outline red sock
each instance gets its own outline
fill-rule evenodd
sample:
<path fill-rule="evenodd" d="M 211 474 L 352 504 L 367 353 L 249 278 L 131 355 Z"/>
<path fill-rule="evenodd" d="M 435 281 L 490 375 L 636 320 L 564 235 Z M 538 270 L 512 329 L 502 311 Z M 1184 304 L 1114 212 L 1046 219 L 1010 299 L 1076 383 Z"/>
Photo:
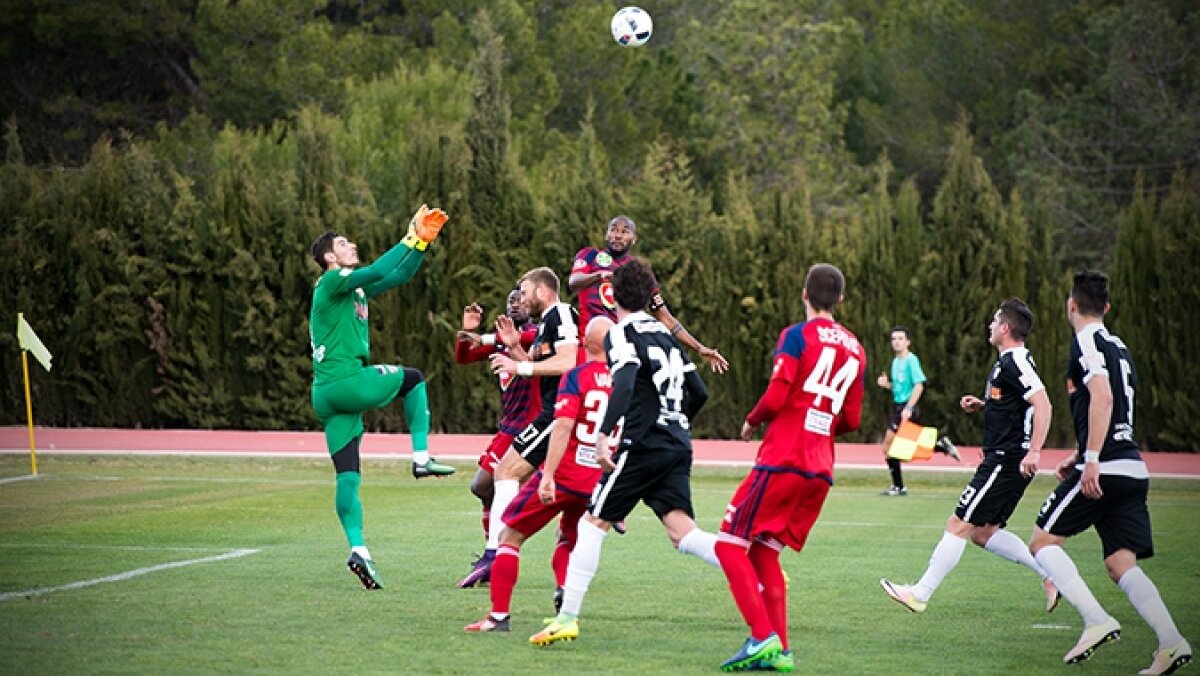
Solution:
<path fill-rule="evenodd" d="M 787 630 L 787 603 L 786 586 L 779 560 L 779 551 L 755 541 L 751 546 L 748 553 L 748 558 L 755 571 L 758 582 L 762 584 L 763 588 L 761 595 L 766 614 L 774 631 L 779 637 L 784 649 L 788 649 Z"/>
<path fill-rule="evenodd" d="M 750 629 L 752 638 L 761 641 L 772 633 L 772 625 L 758 589 L 759 582 L 755 570 L 747 554 L 747 550 L 740 545 L 718 540 L 715 546 L 715 553 L 728 582 L 731 593 L 739 610 Z"/>
<path fill-rule="evenodd" d="M 490 506 L 482 508 L 482 514 L 481 518 L 483 531 L 485 540 L 490 536 L 490 517 L 491 511 Z"/>
<path fill-rule="evenodd" d="M 574 543 L 570 541 L 560 538 L 557 543 L 552 555 L 552 567 L 557 586 L 562 587 L 565 583 L 570 556 Z"/>
<path fill-rule="evenodd" d="M 490 573 L 490 594 L 493 613 L 502 614 L 509 613 L 512 594 L 519 575 L 519 565 L 520 557 L 519 548 L 508 545 L 499 545 Z"/>

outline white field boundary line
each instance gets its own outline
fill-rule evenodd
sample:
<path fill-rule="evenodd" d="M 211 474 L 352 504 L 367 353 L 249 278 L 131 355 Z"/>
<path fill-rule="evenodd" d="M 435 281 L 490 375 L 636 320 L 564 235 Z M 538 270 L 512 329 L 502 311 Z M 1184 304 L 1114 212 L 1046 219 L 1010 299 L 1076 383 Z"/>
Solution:
<path fill-rule="evenodd" d="M 259 553 L 261 549 L 238 549 L 218 555 L 187 560 L 171 562 L 135 569 L 112 575 L 50 587 L 45 587 L 0 594 L 0 602 L 21 598 L 30 598 L 55 592 L 78 589 L 103 584 L 123 581 L 150 573 L 193 565 L 216 562 L 237 558 Z"/>
<path fill-rule="evenodd" d="M 22 476 L 8 477 L 4 478 L 0 478 L 0 484 L 13 483 L 19 481 L 28 480 L 32 480 L 40 477 L 37 475 L 24 475 Z"/>

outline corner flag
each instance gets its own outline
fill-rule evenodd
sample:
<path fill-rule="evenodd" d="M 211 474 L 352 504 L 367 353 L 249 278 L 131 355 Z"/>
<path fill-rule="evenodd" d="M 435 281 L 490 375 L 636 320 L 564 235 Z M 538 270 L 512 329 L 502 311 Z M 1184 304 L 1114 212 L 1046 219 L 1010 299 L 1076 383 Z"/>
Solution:
<path fill-rule="evenodd" d="M 938 437 L 937 427 L 924 427 L 910 421 L 904 421 L 895 434 L 887 452 L 887 456 L 904 461 L 921 460 L 928 460 L 932 457 Z"/>
<path fill-rule="evenodd" d="M 18 313 L 17 333 L 20 349 L 30 352 L 47 371 L 51 371 L 51 363 L 52 355 L 47 349 L 33 330 L 23 317 L 23 313 Z"/>

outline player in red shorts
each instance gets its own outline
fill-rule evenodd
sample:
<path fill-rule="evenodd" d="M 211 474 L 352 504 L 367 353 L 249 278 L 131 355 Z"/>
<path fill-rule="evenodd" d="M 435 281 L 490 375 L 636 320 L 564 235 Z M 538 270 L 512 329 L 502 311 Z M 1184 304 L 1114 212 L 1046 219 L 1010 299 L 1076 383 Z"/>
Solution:
<path fill-rule="evenodd" d="M 859 428 L 867 355 L 856 337 L 833 319 L 833 310 L 842 300 L 846 280 L 833 265 L 817 264 L 808 269 L 803 294 L 807 321 L 786 327 L 780 334 L 768 387 L 743 424 L 741 437 L 749 442 L 757 426 L 769 423 L 752 470 L 737 489 L 726 511 L 715 550 L 737 606 L 752 633 L 737 653 L 721 665 L 722 671 L 759 670 L 791 671 L 795 664 L 787 640 L 787 616 L 785 582 L 778 556 L 784 546 L 801 551 L 833 482 L 834 437 Z"/>
<path fill-rule="evenodd" d="M 598 428 L 611 392 L 612 380 L 608 370 L 603 340 L 613 322 L 603 317 L 596 317 L 587 326 L 585 337 L 587 361 L 562 375 L 555 405 L 555 420 L 544 465 L 534 481 L 527 481 L 502 516 L 505 525 L 499 536 L 500 543 L 491 570 L 491 611 L 488 616 L 463 628 L 469 632 L 510 631 L 510 601 L 519 574 L 520 546 L 561 513 L 559 544 L 555 551 L 553 566 L 558 588 L 563 585 L 569 553 L 575 542 L 578 524 L 601 473 L 596 454 Z"/>
<path fill-rule="evenodd" d="M 481 501 L 484 536 L 489 537 L 490 510 L 493 497 L 493 477 L 496 464 L 511 444 L 516 435 L 542 410 L 537 379 L 517 378 L 501 372 L 499 378 L 502 400 L 502 412 L 497 432 L 478 460 L 479 467 L 471 485 L 471 491 Z M 462 327 L 459 332 L 455 348 L 455 359 L 458 364 L 486 361 L 491 354 L 507 351 L 495 332 L 481 335 L 477 332 L 482 323 L 483 309 L 476 303 L 463 309 Z M 521 345 L 527 348 L 532 344 L 538 328 L 531 320 L 522 300 L 520 289 L 514 289 L 507 298 L 506 314 L 520 333 Z"/>

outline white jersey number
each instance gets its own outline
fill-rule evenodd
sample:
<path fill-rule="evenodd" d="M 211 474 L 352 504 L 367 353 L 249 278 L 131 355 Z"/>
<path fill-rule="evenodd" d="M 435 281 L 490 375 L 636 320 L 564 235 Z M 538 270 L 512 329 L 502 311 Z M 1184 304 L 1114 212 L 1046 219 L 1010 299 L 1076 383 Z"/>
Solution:
<path fill-rule="evenodd" d="M 655 364 L 652 380 L 659 394 L 660 406 L 659 425 L 665 425 L 675 421 L 687 430 L 690 424 L 682 411 L 685 375 L 683 358 L 678 349 L 671 347 L 669 352 L 656 345 L 649 345 L 647 349 L 647 355 Z"/>
<path fill-rule="evenodd" d="M 845 397 L 858 372 L 859 361 L 852 357 L 848 358 L 841 368 L 834 374 L 833 367 L 838 350 L 827 346 L 822 351 L 814 367 L 804 385 L 804 391 L 816 395 L 813 403 L 814 407 L 820 407 L 825 398 L 831 399 L 830 410 L 834 415 L 839 413 L 843 405 Z"/>

